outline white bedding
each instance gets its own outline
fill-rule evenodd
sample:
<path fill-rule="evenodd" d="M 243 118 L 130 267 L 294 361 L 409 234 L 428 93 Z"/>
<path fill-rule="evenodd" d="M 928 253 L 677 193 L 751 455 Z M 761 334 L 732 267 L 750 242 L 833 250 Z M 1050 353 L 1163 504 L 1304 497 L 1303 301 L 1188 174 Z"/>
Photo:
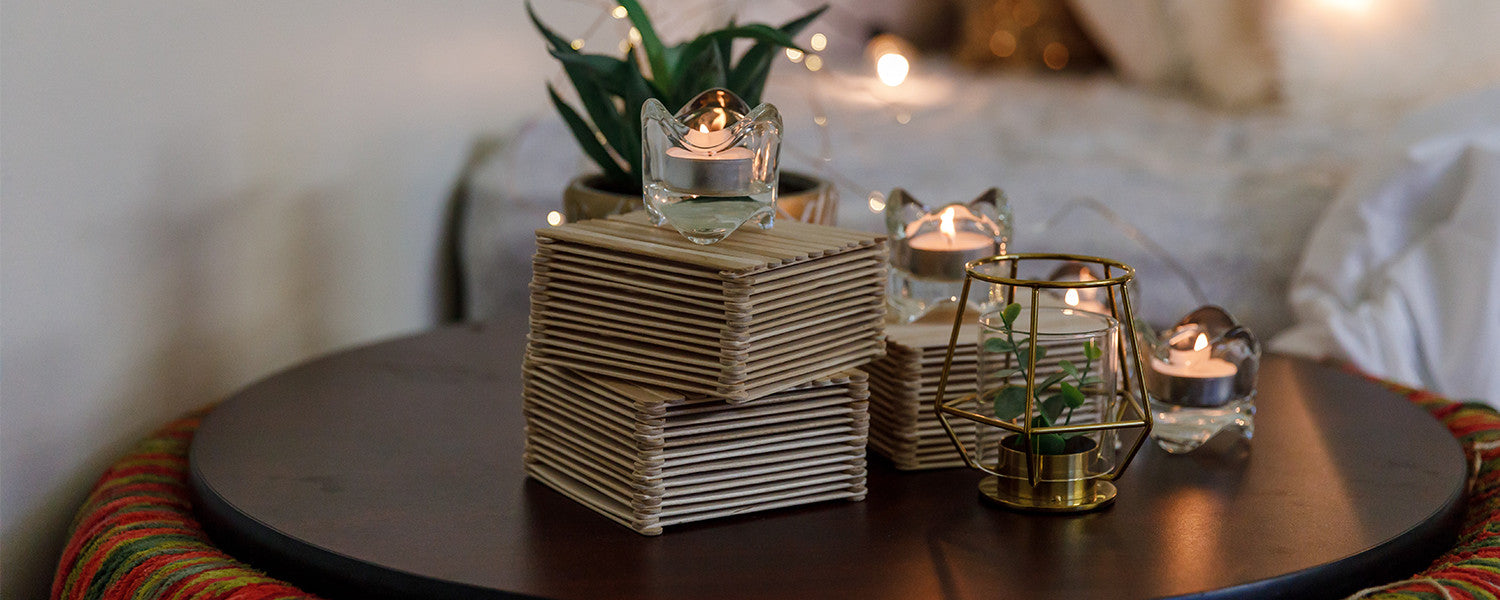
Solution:
<path fill-rule="evenodd" d="M 1299 324 L 1273 340 L 1273 350 L 1346 359 L 1365 371 L 1458 398 L 1475 398 L 1500 406 L 1500 88 L 1494 88 L 1426 110 L 1401 123 L 1377 156 L 1363 165 L 1316 228 L 1289 295 Z"/>
<path fill-rule="evenodd" d="M 902 187 L 928 202 L 967 201 L 992 185 L 1008 192 L 1016 220 L 1015 251 L 1075 251 L 1121 259 L 1139 269 L 1138 310 L 1157 325 L 1174 322 L 1200 303 L 1167 264 L 1096 213 L 1074 210 L 1054 225 L 1045 224 L 1073 199 L 1095 198 L 1163 247 L 1201 284 L 1209 302 L 1221 304 L 1264 339 L 1293 324 L 1285 289 L 1314 225 L 1355 166 L 1382 137 L 1389 122 L 1369 116 L 1319 118 L 1264 109 L 1248 113 L 1232 113 L 1124 84 L 1109 76 L 1069 77 L 960 73 L 920 62 L 906 85 L 889 90 L 866 74 L 812 73 L 786 62 L 777 66 L 766 98 L 780 107 L 786 126 L 783 168 L 824 175 L 841 188 L 840 225 L 865 230 L 882 230 L 882 219 L 868 207 L 866 193 Z M 561 190 L 572 175 L 590 169 L 555 116 L 546 112 L 527 130 L 509 134 L 505 147 L 473 176 L 464 233 L 466 290 L 470 317 L 484 318 L 501 302 L 525 302 L 524 274 L 534 245 L 531 230 L 544 226 L 546 212 L 559 207 Z"/>

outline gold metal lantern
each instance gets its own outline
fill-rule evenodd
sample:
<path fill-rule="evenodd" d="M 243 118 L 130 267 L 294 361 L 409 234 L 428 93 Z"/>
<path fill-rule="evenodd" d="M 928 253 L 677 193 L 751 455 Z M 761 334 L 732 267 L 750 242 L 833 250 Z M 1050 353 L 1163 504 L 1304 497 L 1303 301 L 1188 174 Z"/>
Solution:
<path fill-rule="evenodd" d="M 1067 254 L 1008 254 L 969 261 L 934 405 L 938 418 L 968 466 L 988 474 L 980 483 L 981 497 L 1005 507 L 1039 512 L 1074 512 L 1101 508 L 1113 502 L 1117 491 L 1112 482 L 1121 476 L 1149 433 L 1153 421 L 1145 403 L 1146 394 L 1127 286 L 1134 276 L 1133 268 L 1116 260 Z M 978 392 L 949 400 L 944 397 L 971 288 L 976 281 L 987 290 L 992 308 L 978 315 Z M 1061 265 L 1090 267 L 1104 276 L 1054 280 Z M 975 422 L 974 433 L 960 436 L 951 421 L 954 417 Z"/>

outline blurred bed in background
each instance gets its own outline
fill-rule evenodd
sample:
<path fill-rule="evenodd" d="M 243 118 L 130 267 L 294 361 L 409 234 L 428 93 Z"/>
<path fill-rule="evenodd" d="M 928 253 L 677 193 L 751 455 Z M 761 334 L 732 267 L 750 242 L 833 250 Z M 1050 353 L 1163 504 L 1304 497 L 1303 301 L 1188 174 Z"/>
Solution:
<path fill-rule="evenodd" d="M 963 201 L 994 185 L 1006 191 L 1015 217 L 1014 251 L 1073 251 L 1122 259 L 1139 270 L 1138 309 L 1152 324 L 1167 325 L 1201 304 L 1221 304 L 1266 340 L 1301 322 L 1275 349 L 1350 360 L 1367 371 L 1448 394 L 1500 403 L 1500 380 L 1488 373 L 1500 365 L 1500 224 L 1494 132 L 1500 125 L 1500 100 L 1470 93 L 1500 83 L 1500 4 L 1476 0 L 954 0 L 947 2 L 841 1 L 797 39 L 811 54 L 789 53 L 776 64 L 765 97 L 782 111 L 786 124 L 783 167 L 823 177 L 839 187 L 839 226 L 882 231 L 884 195 L 897 186 L 931 202 Z M 468 176 L 461 236 L 465 317 L 482 320 L 502 304 L 527 301 L 513 275 L 527 268 L 534 228 L 547 226 L 567 180 L 589 168 L 555 114 L 542 114 L 484 147 Z M 686 35 L 731 18 L 778 23 L 807 10 L 803 2 L 646 3 L 661 31 Z M 630 41 L 629 26 L 603 3 L 539 5 L 539 11 L 600 11 L 580 42 L 586 51 L 616 54 Z M 878 33 L 897 35 L 907 73 L 877 72 L 871 39 Z M 1449 238 L 1446 222 L 1474 237 L 1435 250 L 1433 237 Z M 1425 138 L 1447 139 L 1436 152 Z"/>

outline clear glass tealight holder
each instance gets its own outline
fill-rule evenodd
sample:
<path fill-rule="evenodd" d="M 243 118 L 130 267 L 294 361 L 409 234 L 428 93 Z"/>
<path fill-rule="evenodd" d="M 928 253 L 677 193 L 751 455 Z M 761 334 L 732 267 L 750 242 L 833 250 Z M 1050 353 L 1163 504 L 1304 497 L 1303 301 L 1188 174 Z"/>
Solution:
<path fill-rule="evenodd" d="M 750 221 L 767 230 L 773 226 L 779 173 L 778 164 L 782 124 L 777 108 L 767 103 L 751 109 L 731 91 L 716 88 L 701 93 L 673 115 L 657 99 L 648 99 L 642 107 L 643 199 L 654 225 L 668 224 L 697 244 L 714 244 Z"/>
<path fill-rule="evenodd" d="M 1145 373 L 1155 425 L 1151 434 L 1161 448 L 1172 453 L 1186 453 L 1195 450 L 1217 435 L 1229 435 L 1248 442 L 1254 435 L 1255 392 L 1260 352 L 1259 343 L 1250 331 L 1237 323 L 1226 311 L 1216 306 L 1205 306 L 1190 313 L 1176 325 L 1145 344 L 1150 348 Z"/>
<path fill-rule="evenodd" d="M 941 309 L 951 309 L 958 301 L 965 278 L 965 266 L 969 261 L 1007 253 L 1012 232 L 1012 217 L 1006 198 L 1000 190 L 992 188 L 969 203 L 953 203 L 930 209 L 898 187 L 890 193 L 884 213 L 891 246 L 890 260 L 891 266 L 888 293 L 888 320 L 895 323 L 910 323 Z M 992 293 L 983 292 L 973 295 L 973 313 L 977 314 L 994 307 L 996 301 Z"/>

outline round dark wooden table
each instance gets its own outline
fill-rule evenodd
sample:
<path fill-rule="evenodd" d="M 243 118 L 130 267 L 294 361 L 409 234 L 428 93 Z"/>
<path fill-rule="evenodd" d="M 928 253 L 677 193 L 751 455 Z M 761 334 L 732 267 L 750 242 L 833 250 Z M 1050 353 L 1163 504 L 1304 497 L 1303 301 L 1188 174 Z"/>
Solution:
<path fill-rule="evenodd" d="M 1256 438 L 1248 451 L 1170 456 L 1148 444 L 1120 481 L 1118 503 L 1103 512 L 1071 516 L 1022 515 L 984 505 L 977 496 L 978 473 L 962 469 L 903 473 L 872 455 L 866 501 L 827 503 L 684 526 L 645 538 L 523 476 L 520 371 L 526 325 L 523 320 L 450 328 L 333 354 L 274 375 L 229 398 L 205 419 L 191 447 L 191 468 L 201 516 L 218 544 L 281 577 L 331 597 L 768 598 L 971 598 L 1334 597 L 1412 574 L 1451 544 L 1462 511 L 1465 459 L 1459 445 L 1433 417 L 1375 383 L 1312 363 L 1272 355 L 1262 365 Z"/>

